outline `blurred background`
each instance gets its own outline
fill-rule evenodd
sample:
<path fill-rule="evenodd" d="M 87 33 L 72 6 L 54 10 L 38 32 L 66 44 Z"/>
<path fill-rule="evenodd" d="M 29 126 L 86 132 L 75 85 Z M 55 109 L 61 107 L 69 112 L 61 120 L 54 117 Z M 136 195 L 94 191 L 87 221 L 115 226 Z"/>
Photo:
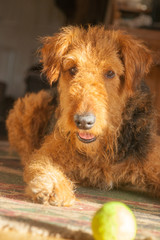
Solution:
<path fill-rule="evenodd" d="M 159 112 L 160 98 L 160 60 L 159 56 L 160 46 L 160 0 L 73 0 L 5 0 L 0 0 L 0 139 L 6 139 L 5 119 L 16 98 L 24 96 L 28 92 L 36 92 L 43 88 L 49 88 L 45 78 L 40 75 L 41 69 L 36 51 L 40 46 L 39 37 L 50 35 L 58 31 L 60 27 L 70 24 L 74 25 L 80 24 L 85 26 L 89 23 L 93 25 L 98 24 L 104 24 L 108 28 L 119 28 L 124 29 L 134 35 L 144 40 L 150 49 L 155 50 L 155 60 L 156 66 L 153 67 L 147 79 L 148 84 L 155 95 L 155 105 Z M 160 121 L 158 118 L 158 123 L 160 127 Z"/>

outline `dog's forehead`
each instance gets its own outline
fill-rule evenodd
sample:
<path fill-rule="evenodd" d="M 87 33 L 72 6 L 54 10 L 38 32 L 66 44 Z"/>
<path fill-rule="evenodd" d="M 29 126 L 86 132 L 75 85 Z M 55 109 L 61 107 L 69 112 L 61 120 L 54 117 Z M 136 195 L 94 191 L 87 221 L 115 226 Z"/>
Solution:
<path fill-rule="evenodd" d="M 79 45 L 78 43 L 73 44 L 68 52 L 63 58 L 64 62 L 67 63 L 72 62 L 73 64 L 76 63 L 80 65 L 86 66 L 90 64 L 101 65 L 101 66 L 112 65 L 112 63 L 116 63 L 114 65 L 118 64 L 119 65 L 120 60 L 117 49 L 112 45 L 111 44 L 107 44 L 107 42 L 103 45 L 99 44 L 93 45 L 92 42 L 88 41 L 90 42 L 84 42 Z"/>
<path fill-rule="evenodd" d="M 81 32 L 78 32 L 79 35 L 73 36 L 72 41 L 70 44 L 66 53 L 63 57 L 63 65 L 64 69 L 67 69 L 72 66 L 77 65 L 80 67 L 87 69 L 92 69 L 96 67 L 101 71 L 101 69 L 106 69 L 110 68 L 110 69 L 114 68 L 115 71 L 120 72 L 121 72 L 123 68 L 122 66 L 122 62 L 119 55 L 119 51 L 116 32 L 103 30 L 99 32 L 99 27 L 98 30 L 94 29 L 94 31 L 86 31 L 82 34 Z"/>
<path fill-rule="evenodd" d="M 117 46 L 116 40 L 113 39 L 108 37 L 108 34 L 106 34 L 102 37 L 97 37 L 96 35 L 91 37 L 87 37 L 82 39 L 77 40 L 77 38 L 74 42 L 74 39 L 71 46 L 72 51 L 73 50 L 86 52 L 84 53 L 102 53 L 104 54 L 106 52 L 110 53 L 117 50 L 118 49 Z"/>

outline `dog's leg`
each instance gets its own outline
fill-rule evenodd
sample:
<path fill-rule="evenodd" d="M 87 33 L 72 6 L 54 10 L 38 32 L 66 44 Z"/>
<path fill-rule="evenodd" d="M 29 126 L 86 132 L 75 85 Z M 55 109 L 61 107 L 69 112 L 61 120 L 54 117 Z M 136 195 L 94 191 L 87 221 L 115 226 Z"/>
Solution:
<path fill-rule="evenodd" d="M 61 167 L 58 163 L 59 160 L 56 151 L 54 156 L 50 154 L 49 150 L 43 146 L 39 150 L 35 151 L 30 157 L 24 168 L 24 179 L 27 184 L 26 190 L 28 195 L 36 202 L 43 203 L 48 203 L 52 205 L 63 206 L 69 206 L 73 204 L 75 200 L 74 192 L 73 188 L 74 188 L 73 184 L 62 171 Z M 52 145 L 53 149 L 53 153 L 54 154 L 54 150 L 54 145 Z"/>
<path fill-rule="evenodd" d="M 35 93 L 27 94 L 23 99 L 19 98 L 15 103 L 13 109 L 10 110 L 6 123 L 7 128 L 8 132 L 8 138 L 11 148 L 17 151 L 21 158 L 22 162 L 24 165 L 30 155 L 34 150 L 34 149 L 38 149 L 41 145 L 41 141 L 43 141 L 43 137 L 45 134 L 46 129 L 51 117 L 55 110 L 55 106 L 51 103 L 54 99 L 49 91 L 43 90 L 36 94 Z"/>
<path fill-rule="evenodd" d="M 131 185 L 135 186 L 136 190 L 139 191 L 143 191 L 147 192 L 153 196 L 160 198 L 160 137 L 156 136 L 153 141 L 152 144 L 153 144 L 147 157 L 147 159 L 143 159 L 143 161 L 135 162 L 135 158 L 129 158 L 126 163 L 125 161 L 113 166 L 111 172 L 112 172 L 114 177 L 113 181 L 114 185 L 118 187 L 119 186 Z M 118 170 L 121 169 L 121 171 Z"/>
<path fill-rule="evenodd" d="M 147 188 L 147 189 L 149 192 L 153 192 L 156 197 L 160 198 L 160 137 L 156 135 L 155 140 L 156 143 L 154 149 L 149 153 L 148 158 L 145 164 L 144 165 L 145 180 Z"/>

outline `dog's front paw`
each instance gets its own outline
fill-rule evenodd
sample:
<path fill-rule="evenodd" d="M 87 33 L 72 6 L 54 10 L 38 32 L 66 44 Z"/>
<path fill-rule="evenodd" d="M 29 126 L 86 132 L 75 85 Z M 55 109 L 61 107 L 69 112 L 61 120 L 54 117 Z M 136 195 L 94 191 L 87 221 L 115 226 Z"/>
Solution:
<path fill-rule="evenodd" d="M 49 202 L 51 205 L 62 206 L 69 206 L 73 205 L 73 204 L 75 201 L 75 196 L 72 189 L 71 182 L 67 182 L 61 181 L 63 182 L 60 182 L 56 184 L 55 183 L 54 189 L 51 195 L 50 194 Z"/>
<path fill-rule="evenodd" d="M 53 205 L 60 206 L 70 206 L 74 204 L 75 198 L 73 191 L 73 186 L 71 182 L 66 178 L 64 178 L 59 181 L 57 179 L 51 178 L 47 176 L 39 176 L 37 177 L 36 177 L 28 183 L 28 185 L 26 189 L 27 194 L 31 197 L 34 202 L 40 203 Z"/>

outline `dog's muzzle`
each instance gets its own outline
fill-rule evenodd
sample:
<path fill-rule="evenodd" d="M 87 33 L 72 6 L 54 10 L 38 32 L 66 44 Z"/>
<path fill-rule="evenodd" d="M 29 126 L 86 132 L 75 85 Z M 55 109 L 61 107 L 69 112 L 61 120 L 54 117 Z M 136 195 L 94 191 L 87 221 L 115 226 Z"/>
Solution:
<path fill-rule="evenodd" d="M 74 121 L 77 127 L 82 130 L 88 130 L 92 128 L 94 126 L 96 119 L 95 115 L 91 113 L 87 113 L 85 114 L 81 114 L 83 115 L 77 114 L 75 114 L 74 117 Z M 85 131 L 84 131 L 77 133 L 77 135 L 78 139 L 84 143 L 90 143 L 96 140 L 96 137 L 92 134 Z"/>

